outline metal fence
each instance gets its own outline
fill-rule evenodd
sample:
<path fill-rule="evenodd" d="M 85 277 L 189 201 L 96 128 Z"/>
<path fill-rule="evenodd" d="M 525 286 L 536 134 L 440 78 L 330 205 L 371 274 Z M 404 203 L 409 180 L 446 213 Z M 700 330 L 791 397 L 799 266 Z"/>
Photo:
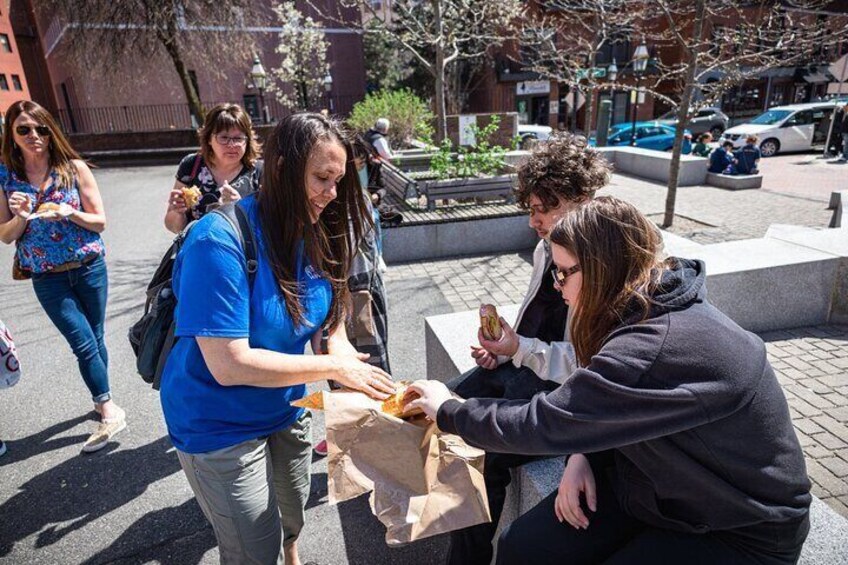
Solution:
<path fill-rule="evenodd" d="M 58 118 L 65 132 L 92 134 L 103 133 L 163 131 L 194 128 L 200 125 L 193 118 L 189 104 L 165 104 L 138 106 L 91 107 L 64 109 L 58 110 Z M 353 106 L 362 97 L 352 96 L 324 96 L 321 101 L 313 105 L 310 111 L 318 111 L 332 108 L 331 113 L 344 117 L 349 114 Z M 265 100 L 269 122 L 274 122 L 292 113 L 289 109 L 284 107 L 274 98 L 266 95 Z M 257 108 L 252 113 L 255 123 L 261 122 L 261 113 Z M 206 109 L 213 107 L 216 103 L 203 102 Z"/>

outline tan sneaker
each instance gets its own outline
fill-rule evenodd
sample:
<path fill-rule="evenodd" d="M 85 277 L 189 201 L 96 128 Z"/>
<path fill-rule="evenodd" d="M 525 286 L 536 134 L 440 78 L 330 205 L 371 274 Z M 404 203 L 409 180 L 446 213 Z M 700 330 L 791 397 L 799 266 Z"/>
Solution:
<path fill-rule="evenodd" d="M 126 427 L 126 416 L 123 410 L 120 410 L 119 416 L 114 418 L 103 419 L 96 430 L 86 441 L 83 446 L 82 451 L 88 453 L 97 451 L 105 447 L 111 438 Z"/>

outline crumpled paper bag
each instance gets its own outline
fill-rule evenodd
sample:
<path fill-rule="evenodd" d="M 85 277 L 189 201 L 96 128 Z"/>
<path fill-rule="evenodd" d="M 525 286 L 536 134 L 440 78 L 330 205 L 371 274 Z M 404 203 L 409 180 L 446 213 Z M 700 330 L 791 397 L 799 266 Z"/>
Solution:
<path fill-rule="evenodd" d="M 328 486 L 330 503 L 334 504 L 357 497 L 370 491 L 370 505 L 373 513 L 387 528 L 386 543 L 392 547 L 416 540 L 491 521 L 483 475 L 484 451 L 467 445 L 460 437 L 440 432 L 435 425 L 421 418 L 405 421 L 380 411 L 380 402 L 359 393 L 323 393 L 328 449 Z"/>

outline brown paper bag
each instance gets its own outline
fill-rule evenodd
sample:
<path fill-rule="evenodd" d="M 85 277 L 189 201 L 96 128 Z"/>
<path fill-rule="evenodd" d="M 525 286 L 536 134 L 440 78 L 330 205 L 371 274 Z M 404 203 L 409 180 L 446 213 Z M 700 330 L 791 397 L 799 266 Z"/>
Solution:
<path fill-rule="evenodd" d="M 421 419 L 405 421 L 380 411 L 380 403 L 360 393 L 335 394 L 324 392 L 328 452 L 328 491 L 331 504 L 351 499 L 371 491 L 370 502 L 373 514 L 387 527 L 386 542 L 392 546 L 491 521 L 483 476 L 484 451 L 469 446 L 458 436 L 442 433 L 436 426 Z"/>

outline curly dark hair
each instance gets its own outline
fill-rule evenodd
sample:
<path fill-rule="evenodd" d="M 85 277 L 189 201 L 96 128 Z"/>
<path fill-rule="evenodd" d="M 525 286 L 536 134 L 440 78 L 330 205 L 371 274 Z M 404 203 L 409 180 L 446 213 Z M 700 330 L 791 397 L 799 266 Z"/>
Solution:
<path fill-rule="evenodd" d="M 571 201 L 578 201 L 593 197 L 596 191 L 609 183 L 611 171 L 611 166 L 600 152 L 588 147 L 584 138 L 565 133 L 557 133 L 550 137 L 548 141 L 537 145 L 529 157 L 518 166 L 518 187 L 515 192 L 518 205 L 528 210 L 530 197 L 534 195 L 538 197 L 546 208 L 555 208 L 560 204 L 560 200 Z"/>

